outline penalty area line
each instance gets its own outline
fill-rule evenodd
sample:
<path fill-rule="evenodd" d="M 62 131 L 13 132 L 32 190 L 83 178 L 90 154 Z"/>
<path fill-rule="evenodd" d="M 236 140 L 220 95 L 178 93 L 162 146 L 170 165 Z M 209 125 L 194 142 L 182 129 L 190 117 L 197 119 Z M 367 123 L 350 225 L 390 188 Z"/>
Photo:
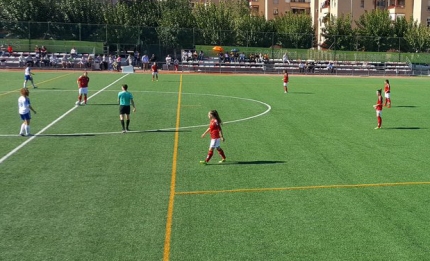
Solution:
<path fill-rule="evenodd" d="M 0 164 L 1 164 L 17 152 L 22 148 L 29 143 L 39 135 L 40 135 L 55 124 L 77 108 L 79 106 L 75 106 L 69 110 L 49 124 L 33 136 L 31 136 L 25 141 L 11 151 L 0 159 Z M 88 100 L 89 100 L 100 93 L 101 92 L 110 87 L 127 76 L 129 74 L 125 74 L 125 75 L 121 77 L 105 87 L 101 89 L 89 97 L 88 96 Z"/>

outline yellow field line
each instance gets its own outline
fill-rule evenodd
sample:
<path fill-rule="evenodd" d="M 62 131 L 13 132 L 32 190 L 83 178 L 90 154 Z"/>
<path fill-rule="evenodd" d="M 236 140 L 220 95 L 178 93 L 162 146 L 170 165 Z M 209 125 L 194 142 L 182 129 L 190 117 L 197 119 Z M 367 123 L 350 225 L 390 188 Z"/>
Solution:
<path fill-rule="evenodd" d="M 176 192 L 176 195 L 184 195 L 207 194 L 233 193 L 256 192 L 280 191 L 302 190 L 319 189 L 344 188 L 355 188 L 378 187 L 400 186 L 417 185 L 430 185 L 430 182 L 425 181 L 423 182 L 409 182 L 387 183 L 365 184 L 339 185 L 330 185 L 308 186 L 291 187 L 277 188 L 265 188 L 243 189 L 222 190 L 204 191 L 196 191 L 180 192 Z"/>
<path fill-rule="evenodd" d="M 176 129 L 174 141 L 173 160 L 171 177 L 170 194 L 169 198 L 167 215 L 166 226 L 164 249 L 163 260 L 168 261 L 170 256 L 170 248 L 171 238 L 172 224 L 174 204 L 174 199 L 176 192 L 175 193 L 176 177 L 177 155 L 178 148 L 180 121 L 181 96 L 182 90 L 182 74 L 180 77 L 180 83 L 179 87 L 178 96 L 177 112 L 175 129 Z"/>
<path fill-rule="evenodd" d="M 73 73 L 68 73 L 70 74 L 67 74 L 56 77 L 50 79 L 45 81 L 39 82 L 38 85 L 48 82 L 64 77 L 69 75 Z M 21 88 L 19 89 L 14 90 L 4 93 L 0 94 L 0 98 L 2 96 L 4 96 L 11 93 L 15 93 L 21 90 Z"/>

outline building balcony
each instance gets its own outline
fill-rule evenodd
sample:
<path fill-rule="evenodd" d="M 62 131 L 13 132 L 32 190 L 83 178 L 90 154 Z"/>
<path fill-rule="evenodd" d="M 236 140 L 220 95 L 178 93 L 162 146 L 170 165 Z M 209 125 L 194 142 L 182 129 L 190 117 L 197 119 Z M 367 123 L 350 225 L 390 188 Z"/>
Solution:
<path fill-rule="evenodd" d="M 328 11 L 324 9 L 329 9 L 330 7 L 330 0 L 326 0 L 324 1 L 323 1 L 320 7 L 320 12 L 326 11 Z"/>
<path fill-rule="evenodd" d="M 310 3 L 302 2 L 295 2 L 291 1 L 290 4 L 290 8 L 305 9 L 310 9 Z"/>

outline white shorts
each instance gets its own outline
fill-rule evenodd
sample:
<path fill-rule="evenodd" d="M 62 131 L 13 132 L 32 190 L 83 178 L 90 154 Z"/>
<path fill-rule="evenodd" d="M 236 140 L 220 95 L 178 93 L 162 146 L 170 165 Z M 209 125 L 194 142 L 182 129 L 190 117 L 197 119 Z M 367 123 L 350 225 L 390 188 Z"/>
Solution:
<path fill-rule="evenodd" d="M 390 93 L 385 93 L 385 98 L 389 99 L 390 97 Z"/>
<path fill-rule="evenodd" d="M 158 75 L 158 72 L 152 72 L 153 77 L 154 76 Z"/>
<path fill-rule="evenodd" d="M 287 87 L 288 83 L 285 83 L 284 81 L 283 86 L 286 87 Z"/>
<path fill-rule="evenodd" d="M 376 114 L 377 118 L 378 116 L 381 117 L 382 115 L 382 110 L 376 110 Z"/>
<path fill-rule="evenodd" d="M 211 139 L 210 144 L 210 146 L 208 147 L 212 148 L 216 148 L 220 147 L 220 139 Z"/>
<path fill-rule="evenodd" d="M 83 88 L 79 88 L 79 94 L 87 94 L 88 92 L 88 87 L 81 87 Z"/>

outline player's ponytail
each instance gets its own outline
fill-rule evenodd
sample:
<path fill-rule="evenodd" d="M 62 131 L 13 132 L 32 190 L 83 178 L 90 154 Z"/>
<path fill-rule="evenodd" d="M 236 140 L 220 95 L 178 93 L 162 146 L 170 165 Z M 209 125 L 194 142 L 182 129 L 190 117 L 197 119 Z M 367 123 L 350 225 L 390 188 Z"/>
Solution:
<path fill-rule="evenodd" d="M 210 113 L 217 121 L 220 126 L 222 123 L 222 121 L 217 111 L 218 110 L 211 110 Z"/>

